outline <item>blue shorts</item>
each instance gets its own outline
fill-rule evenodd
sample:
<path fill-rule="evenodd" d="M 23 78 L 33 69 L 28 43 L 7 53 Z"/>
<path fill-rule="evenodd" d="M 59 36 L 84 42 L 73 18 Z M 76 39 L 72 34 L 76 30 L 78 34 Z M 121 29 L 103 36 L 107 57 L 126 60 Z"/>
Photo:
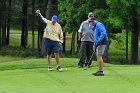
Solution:
<path fill-rule="evenodd" d="M 45 39 L 44 42 L 45 48 L 47 55 L 49 55 L 53 53 L 59 53 L 60 49 L 60 45 L 58 41 L 53 41 L 49 39 Z"/>

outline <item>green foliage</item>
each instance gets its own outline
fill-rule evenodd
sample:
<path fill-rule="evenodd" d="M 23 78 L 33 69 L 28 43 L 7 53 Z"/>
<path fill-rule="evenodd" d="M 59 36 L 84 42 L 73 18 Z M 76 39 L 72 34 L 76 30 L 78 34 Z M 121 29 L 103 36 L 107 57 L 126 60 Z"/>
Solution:
<path fill-rule="evenodd" d="M 121 33 L 115 34 L 115 35 L 111 37 L 114 39 L 111 39 L 111 43 L 110 47 L 108 51 L 108 55 L 109 59 L 108 57 L 109 63 L 117 64 L 130 64 L 130 61 L 127 63 L 126 62 L 126 31 L 125 30 Z M 131 48 L 131 35 L 132 34 L 128 33 L 128 60 L 130 60 L 130 57 L 131 55 L 130 56 L 131 52 L 130 54 Z"/>
<path fill-rule="evenodd" d="M 110 24 L 111 25 L 115 28 L 116 27 L 121 27 L 123 25 L 122 20 L 118 17 L 109 17 L 108 20 Z"/>
<path fill-rule="evenodd" d="M 58 6 L 59 14 L 59 18 L 61 19 L 60 22 L 64 28 L 64 31 L 67 32 L 72 32 L 73 30 L 73 29 L 77 31 L 81 23 L 87 19 L 87 16 L 89 12 L 93 12 L 93 10 L 96 6 L 94 5 L 98 5 L 95 3 L 102 3 L 100 2 L 96 2 L 99 0 L 92 1 L 94 0 L 79 0 L 81 1 L 75 0 L 59 0 Z M 91 6 L 93 7 L 88 7 Z"/>
<path fill-rule="evenodd" d="M 124 50 L 126 49 L 126 31 L 124 31 L 121 33 L 115 34 L 114 43 L 115 41 L 115 47 L 119 49 Z M 129 35 L 128 42 L 129 40 L 128 45 L 128 46 L 130 50 L 131 43 L 130 39 L 131 41 L 130 36 L 130 32 Z"/>
<path fill-rule="evenodd" d="M 108 59 L 109 63 L 114 64 L 127 64 L 125 63 L 126 61 L 125 50 L 123 50 L 116 48 L 110 48 L 108 51 L 108 56 L 109 58 Z"/>
<path fill-rule="evenodd" d="M 96 18 L 97 16 L 97 19 L 103 23 L 104 23 L 105 27 L 106 27 L 108 32 L 110 32 L 112 28 L 120 28 L 124 27 L 122 18 L 124 17 L 122 14 L 122 17 L 119 13 L 117 14 L 115 13 L 120 11 L 119 10 L 115 11 L 113 9 L 115 8 L 116 10 L 117 5 L 116 7 L 113 7 L 116 2 L 111 0 L 102 0 L 102 2 L 101 2 L 98 0 L 86 0 L 88 1 L 83 0 L 79 1 L 71 0 L 59 0 L 58 8 L 59 10 L 60 23 L 64 26 L 64 31 L 68 32 L 72 32 L 73 30 L 73 28 L 78 29 L 82 21 L 86 20 L 87 18 L 87 16 L 89 12 L 93 12 L 95 16 Z M 125 4 L 125 2 L 122 2 L 122 4 Z M 119 3 L 116 4 L 119 5 Z M 88 7 L 91 6 L 93 7 Z M 118 8 L 119 9 L 122 7 Z M 122 13 L 121 10 L 120 12 Z M 126 9 L 125 7 L 124 9 Z M 116 16 L 117 15 L 119 16 Z"/>
<path fill-rule="evenodd" d="M 69 0 L 63 1 L 65 0 L 59 0 L 58 8 L 59 12 L 59 19 L 61 19 L 60 22 L 64 28 L 64 31 L 67 32 L 71 32 L 75 29 L 76 31 L 75 27 L 78 29 L 79 26 L 78 25 L 79 20 L 81 20 L 77 17 L 81 17 L 80 16 L 77 10 L 80 4 L 78 4 L 78 2 L 74 0 Z"/>
<path fill-rule="evenodd" d="M 117 20 L 121 21 L 119 22 L 117 24 L 119 23 L 120 25 L 118 26 L 124 28 L 124 25 L 122 25 L 126 23 L 124 22 L 129 22 L 127 23 L 132 24 L 128 21 L 131 21 L 131 11 L 130 11 L 132 7 L 133 4 L 136 8 L 138 14 L 140 15 L 139 8 L 140 10 L 140 1 L 138 0 L 106 0 L 107 5 L 108 3 L 109 9 L 107 10 L 111 11 L 109 13 L 109 19 Z M 112 23 L 112 20 L 109 21 Z M 113 23 L 116 24 L 116 23 L 116 21 Z"/>

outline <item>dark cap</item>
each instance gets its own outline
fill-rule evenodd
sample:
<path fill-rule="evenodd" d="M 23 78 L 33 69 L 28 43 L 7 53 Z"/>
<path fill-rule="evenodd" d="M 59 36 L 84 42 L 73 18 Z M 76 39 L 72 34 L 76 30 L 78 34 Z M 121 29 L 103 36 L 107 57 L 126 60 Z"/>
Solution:
<path fill-rule="evenodd" d="M 97 19 L 94 17 L 89 17 L 88 21 L 93 21 Z"/>
<path fill-rule="evenodd" d="M 91 11 L 90 13 L 89 11 L 88 18 L 90 17 L 94 17 L 94 15 Z"/>

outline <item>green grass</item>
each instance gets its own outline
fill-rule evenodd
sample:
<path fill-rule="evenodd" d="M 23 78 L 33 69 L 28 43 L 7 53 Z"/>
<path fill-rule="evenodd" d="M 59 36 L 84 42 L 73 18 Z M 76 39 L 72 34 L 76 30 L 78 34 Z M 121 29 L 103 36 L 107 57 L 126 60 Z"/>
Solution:
<path fill-rule="evenodd" d="M 21 30 L 17 29 L 11 29 L 10 34 L 10 41 L 9 41 L 11 46 L 20 46 L 21 44 Z M 28 47 L 32 47 L 32 31 L 28 31 Z M 34 34 L 35 34 L 35 48 L 37 48 L 37 42 L 38 38 L 37 40 L 38 34 L 38 33 L 36 30 Z"/>
<path fill-rule="evenodd" d="M 7 62 L 4 61 L 0 63 L 0 93 L 109 93 L 107 92 L 114 93 L 138 93 L 140 90 L 140 73 L 139 75 L 140 69 L 140 65 L 120 65 L 104 64 L 104 66 L 105 76 L 101 77 L 96 77 L 91 75 L 94 70 L 94 73 L 97 69 L 97 65 L 96 62 L 93 63 L 91 68 L 87 70 L 79 69 L 76 67 L 78 60 L 79 59 L 69 58 L 65 58 L 61 59 L 61 63 L 63 67 L 63 72 L 59 72 L 55 70 L 55 63 L 54 59 L 52 60 L 53 62 L 53 68 L 54 70 L 51 72 L 47 71 L 47 67 L 46 58 L 42 59 L 38 59 L 32 58 L 34 59 L 26 59 L 24 60 L 20 59 L 16 61 L 8 61 L 7 59 Z"/>

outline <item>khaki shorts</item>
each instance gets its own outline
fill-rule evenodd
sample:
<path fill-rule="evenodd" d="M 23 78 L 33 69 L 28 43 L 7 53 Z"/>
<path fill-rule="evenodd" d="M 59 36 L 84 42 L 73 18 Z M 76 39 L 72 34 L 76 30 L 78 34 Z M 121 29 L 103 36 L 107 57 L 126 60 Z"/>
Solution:
<path fill-rule="evenodd" d="M 107 47 L 107 45 L 99 45 L 96 50 L 96 54 L 99 55 L 97 54 L 101 55 L 104 55 L 104 53 Z"/>

